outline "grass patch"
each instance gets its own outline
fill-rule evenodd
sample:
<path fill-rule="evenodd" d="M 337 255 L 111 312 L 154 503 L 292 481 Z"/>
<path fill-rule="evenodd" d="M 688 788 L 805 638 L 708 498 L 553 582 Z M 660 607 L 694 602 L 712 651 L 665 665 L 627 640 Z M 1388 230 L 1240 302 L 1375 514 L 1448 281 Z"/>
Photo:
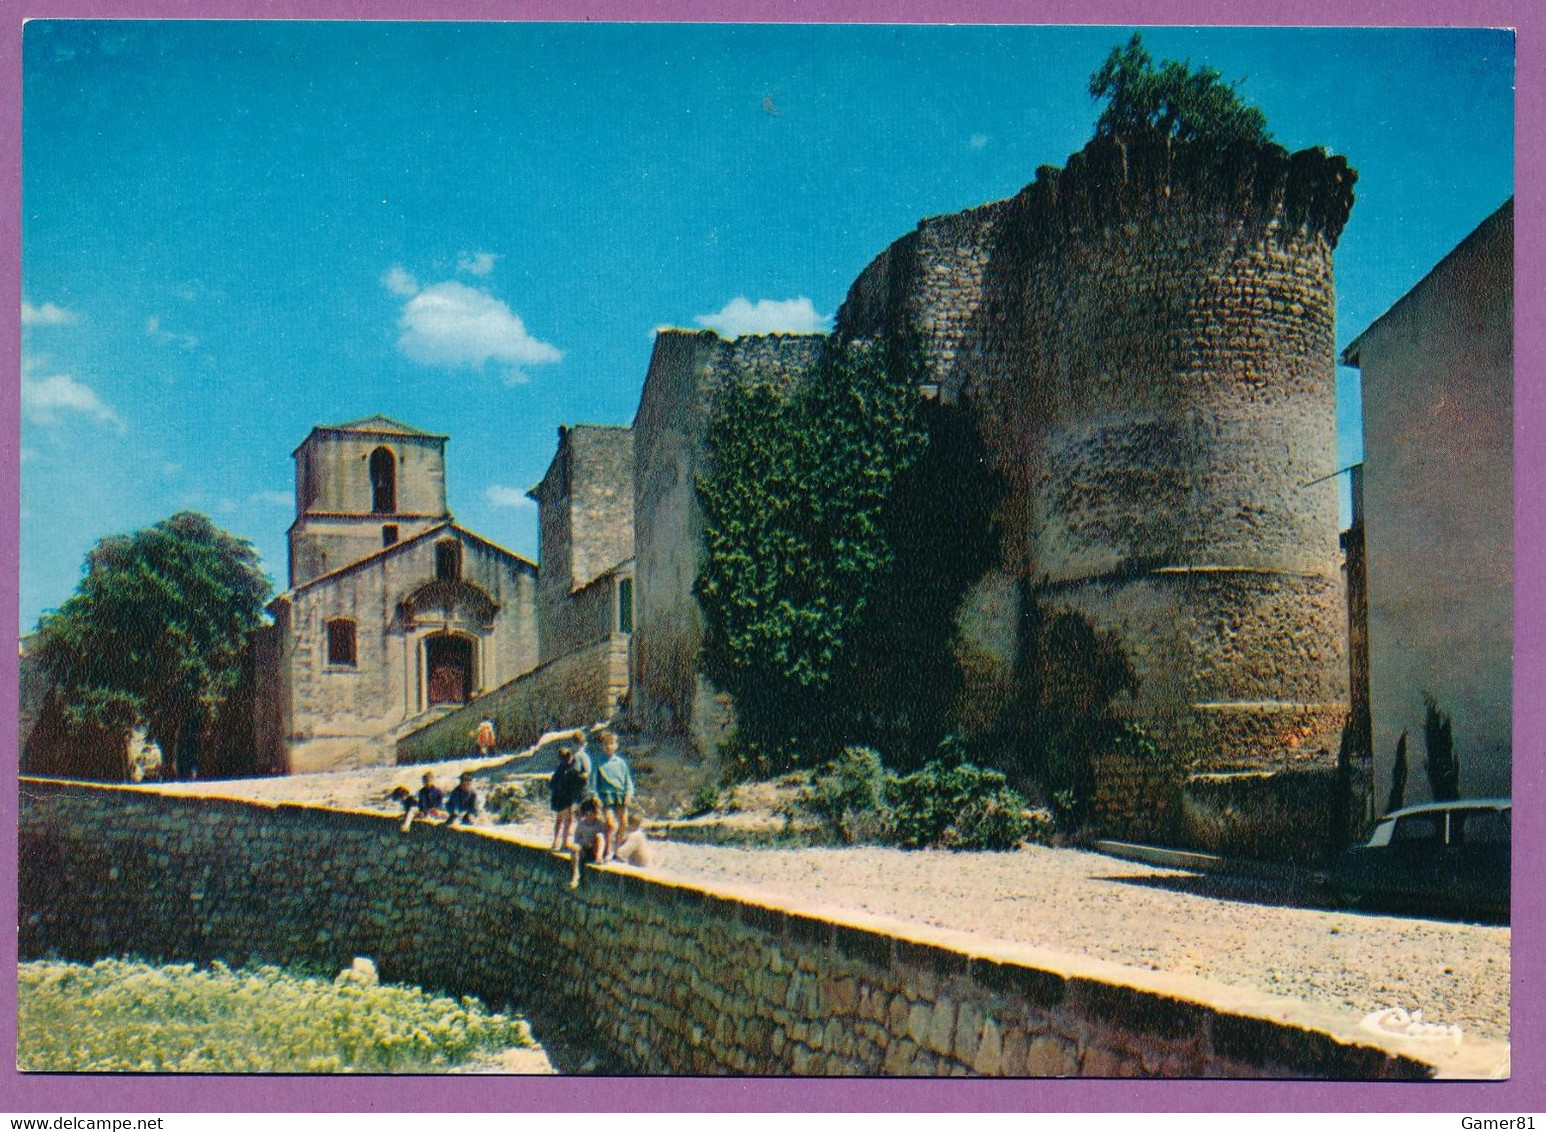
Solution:
<path fill-rule="evenodd" d="M 486 1053 L 534 1043 L 523 1019 L 487 1012 L 477 999 L 434 996 L 418 988 L 300 976 L 269 965 L 233 970 L 218 962 L 203 970 L 191 964 L 159 966 L 121 959 L 105 959 L 90 965 L 51 961 L 22 963 L 19 970 L 18 1068 L 24 1071 L 246 1073 L 415 1072 L 444 1070 Z"/>

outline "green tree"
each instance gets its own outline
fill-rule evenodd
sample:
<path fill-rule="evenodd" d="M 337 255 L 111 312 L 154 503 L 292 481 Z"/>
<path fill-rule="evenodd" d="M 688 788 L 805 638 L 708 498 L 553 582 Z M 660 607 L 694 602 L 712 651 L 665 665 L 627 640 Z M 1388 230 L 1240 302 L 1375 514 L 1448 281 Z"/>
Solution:
<path fill-rule="evenodd" d="M 104 537 L 87 554 L 83 578 L 74 596 L 40 621 L 38 656 L 68 726 L 122 735 L 141 725 L 161 747 L 169 770 L 179 745 L 212 730 L 241 683 L 247 639 L 260 622 L 271 589 L 250 543 L 221 530 L 202 514 L 182 512 L 132 534 Z"/>
<path fill-rule="evenodd" d="M 1125 46 L 1114 47 L 1102 65 L 1091 77 L 1088 90 L 1093 98 L 1107 101 L 1096 123 L 1096 135 L 1122 137 L 1152 130 L 1185 141 L 1208 141 L 1221 144 L 1269 142 L 1265 117 L 1260 110 L 1243 102 L 1238 90 L 1242 80 L 1224 82 L 1219 71 L 1206 67 L 1193 68 L 1189 61 L 1164 60 L 1157 71 L 1136 32 Z"/>
<path fill-rule="evenodd" d="M 1439 708 L 1437 701 L 1431 694 L 1424 694 L 1425 714 L 1424 733 L 1426 753 L 1425 767 L 1434 801 L 1452 801 L 1459 798 L 1459 761 L 1454 749 L 1451 717 Z"/>
<path fill-rule="evenodd" d="M 1407 733 L 1404 729 L 1398 739 L 1391 777 L 1391 786 L 1384 813 L 1391 813 L 1402 808 L 1404 804 L 1405 789 L 1409 771 L 1408 766 L 1408 738 Z"/>
<path fill-rule="evenodd" d="M 861 738 L 856 734 L 852 676 L 864 661 L 859 644 L 873 598 L 890 579 L 897 556 L 885 529 L 885 510 L 898 479 L 918 459 L 927 444 L 912 367 L 864 344 L 831 342 L 811 375 L 790 390 L 763 383 L 728 385 L 719 396 L 708 430 L 709 468 L 696 483 L 704 517 L 706 553 L 695 588 L 706 624 L 701 664 L 706 676 L 735 699 L 743 747 L 757 756 L 749 770 L 767 770 L 816 761 Z"/>

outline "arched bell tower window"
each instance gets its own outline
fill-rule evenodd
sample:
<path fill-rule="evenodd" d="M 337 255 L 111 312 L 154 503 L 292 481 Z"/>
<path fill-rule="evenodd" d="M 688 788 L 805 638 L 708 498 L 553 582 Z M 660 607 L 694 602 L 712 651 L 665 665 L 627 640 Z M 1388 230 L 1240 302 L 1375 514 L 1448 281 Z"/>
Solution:
<path fill-rule="evenodd" d="M 394 454 L 389 448 L 381 447 L 372 452 L 369 459 L 369 472 L 372 496 L 372 512 L 377 513 L 391 513 L 397 511 L 396 476 L 396 462 Z"/>

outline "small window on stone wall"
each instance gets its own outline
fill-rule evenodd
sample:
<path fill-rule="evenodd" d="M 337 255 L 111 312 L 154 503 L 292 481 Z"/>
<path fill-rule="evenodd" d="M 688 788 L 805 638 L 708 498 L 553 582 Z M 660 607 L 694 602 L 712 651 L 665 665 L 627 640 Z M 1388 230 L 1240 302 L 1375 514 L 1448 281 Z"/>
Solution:
<path fill-rule="evenodd" d="M 328 638 L 328 648 L 327 663 L 331 666 L 356 667 L 356 623 L 351 619 L 335 619 L 327 622 Z"/>
<path fill-rule="evenodd" d="M 441 581 L 454 581 L 460 579 L 462 563 L 462 548 L 459 542 L 449 540 L 436 543 L 435 578 Z"/>
<path fill-rule="evenodd" d="M 624 577 L 619 579 L 618 590 L 617 631 L 621 634 L 631 634 L 633 627 L 633 578 Z"/>
<path fill-rule="evenodd" d="M 383 547 L 388 547 L 393 545 L 399 540 L 399 529 L 398 525 L 392 524 L 387 524 L 382 526 L 382 543 Z"/>

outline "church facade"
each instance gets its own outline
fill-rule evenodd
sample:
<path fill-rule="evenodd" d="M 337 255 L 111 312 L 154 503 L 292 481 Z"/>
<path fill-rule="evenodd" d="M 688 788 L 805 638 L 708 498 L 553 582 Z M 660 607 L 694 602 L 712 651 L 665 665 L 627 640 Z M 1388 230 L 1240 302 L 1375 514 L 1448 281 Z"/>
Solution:
<path fill-rule="evenodd" d="M 318 426 L 296 450 L 296 518 L 290 529 L 288 588 L 269 605 L 272 622 L 254 636 L 256 759 L 260 773 L 297 773 L 393 763 L 396 740 L 536 666 L 538 658 L 535 564 L 455 523 L 446 503 L 445 438 L 378 415 L 334 426 Z"/>

